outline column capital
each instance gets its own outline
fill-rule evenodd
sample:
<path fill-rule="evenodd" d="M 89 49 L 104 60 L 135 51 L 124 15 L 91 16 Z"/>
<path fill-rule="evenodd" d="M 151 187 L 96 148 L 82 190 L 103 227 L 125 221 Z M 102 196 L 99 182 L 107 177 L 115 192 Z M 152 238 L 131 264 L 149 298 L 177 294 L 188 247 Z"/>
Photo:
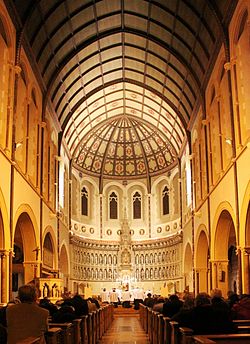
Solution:
<path fill-rule="evenodd" d="M 1 258 L 5 258 L 9 255 L 9 251 L 4 249 L 0 249 L 0 254 Z"/>
<path fill-rule="evenodd" d="M 244 246 L 246 247 L 241 247 L 241 251 L 242 251 L 244 255 L 250 255 L 250 246 Z"/>
<path fill-rule="evenodd" d="M 235 65 L 237 60 L 236 57 L 233 58 L 229 61 L 231 62 L 226 62 L 224 65 L 224 69 L 227 71 L 231 70 L 234 65 Z"/>

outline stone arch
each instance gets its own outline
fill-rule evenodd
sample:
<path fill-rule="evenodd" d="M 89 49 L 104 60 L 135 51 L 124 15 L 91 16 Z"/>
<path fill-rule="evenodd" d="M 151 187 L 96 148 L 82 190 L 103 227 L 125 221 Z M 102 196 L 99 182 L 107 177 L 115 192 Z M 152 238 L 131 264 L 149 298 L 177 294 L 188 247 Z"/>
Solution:
<path fill-rule="evenodd" d="M 216 213 L 220 216 L 216 216 L 217 220 L 215 223 L 215 230 L 214 241 L 212 245 L 214 250 L 213 255 L 214 259 L 212 261 L 212 288 L 217 288 L 221 289 L 224 296 L 226 296 L 228 290 L 232 290 L 239 293 L 240 283 L 239 278 L 238 263 L 236 254 L 236 247 L 238 247 L 236 235 L 235 226 L 234 216 L 232 211 L 230 207 L 227 209 L 221 205 L 219 213 Z"/>
<path fill-rule="evenodd" d="M 249 9 L 246 5 L 246 3 L 242 1 L 241 4 L 238 9 L 237 13 L 234 18 L 232 26 L 231 41 L 232 39 L 233 46 L 237 45 L 237 43 L 241 34 L 242 29 L 243 29 L 242 25 L 244 25 L 247 23 L 247 19 L 249 15 Z"/>
<path fill-rule="evenodd" d="M 12 261 L 12 283 L 12 291 L 15 293 L 20 285 L 28 283 L 34 280 L 37 276 L 37 272 L 38 264 L 35 262 L 38 261 L 39 249 L 38 242 L 36 238 L 36 233 L 35 228 L 34 221 L 28 212 L 22 211 L 18 216 L 15 222 L 13 242 L 14 255 Z"/>
<path fill-rule="evenodd" d="M 185 290 L 189 291 L 193 291 L 193 272 L 192 274 L 193 266 L 192 251 L 191 244 L 188 242 L 185 247 L 184 252 L 184 266 L 183 270 L 184 274 L 184 286 Z"/>
<path fill-rule="evenodd" d="M 196 291 L 197 293 L 202 292 L 209 292 L 208 279 L 208 271 L 209 249 L 209 245 L 207 235 L 202 225 L 199 235 L 197 239 L 195 251 L 195 264 L 194 262 L 196 275 L 195 274 L 196 287 Z"/>
<path fill-rule="evenodd" d="M 69 270 L 70 264 L 69 257 L 69 253 L 67 249 L 67 247 L 65 243 L 63 243 L 60 249 L 59 258 L 59 266 L 58 264 L 59 271 L 59 275 L 63 280 L 64 289 L 64 293 L 68 293 L 67 292 L 69 289 Z"/>
<path fill-rule="evenodd" d="M 245 192 L 241 206 L 240 217 L 240 232 L 239 245 L 242 249 L 241 256 L 242 254 L 242 278 L 243 276 L 242 285 L 243 293 L 250 294 L 250 182 L 249 182 L 246 188 Z"/>
<path fill-rule="evenodd" d="M 244 270 L 243 277 L 243 293 L 249 294 L 250 292 L 250 201 L 249 201 L 246 215 L 245 230 L 245 240 L 246 244 L 243 250 L 243 258 L 242 256 L 243 264 L 243 272 Z"/>
<path fill-rule="evenodd" d="M 9 49 L 13 44 L 12 39 L 10 32 L 11 30 L 5 17 L 5 15 L 4 13 L 0 13 L 0 33 L 5 41 L 6 44 Z M 2 9 L 0 5 L 0 12 L 2 12 Z"/>
<path fill-rule="evenodd" d="M 1 219 L 0 228 L 0 249 L 9 249 L 11 246 L 11 242 L 9 226 L 9 218 L 7 209 L 5 201 L 1 188 L 0 189 L 0 215 Z"/>

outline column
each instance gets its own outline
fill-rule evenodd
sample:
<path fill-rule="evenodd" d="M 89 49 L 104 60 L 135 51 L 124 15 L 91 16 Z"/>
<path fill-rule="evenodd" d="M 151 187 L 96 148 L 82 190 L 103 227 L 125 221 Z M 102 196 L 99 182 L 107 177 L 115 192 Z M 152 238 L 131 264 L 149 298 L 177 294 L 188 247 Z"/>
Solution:
<path fill-rule="evenodd" d="M 4 250 L 0 250 L 1 269 L 1 279 L 0 284 L 1 290 L 0 299 L 0 303 L 5 303 L 8 301 L 7 290 L 7 273 L 8 261 L 7 259 L 8 255 L 8 251 Z"/>
<path fill-rule="evenodd" d="M 195 271 L 195 287 L 196 293 L 199 292 L 205 292 L 209 293 L 210 291 L 208 288 L 208 268 L 206 267 L 202 268 L 197 268 L 193 271 Z"/>
<path fill-rule="evenodd" d="M 242 261 L 243 277 L 243 293 L 246 294 L 250 294 L 250 247 L 245 247 L 243 248 L 242 249 L 243 257 Z"/>

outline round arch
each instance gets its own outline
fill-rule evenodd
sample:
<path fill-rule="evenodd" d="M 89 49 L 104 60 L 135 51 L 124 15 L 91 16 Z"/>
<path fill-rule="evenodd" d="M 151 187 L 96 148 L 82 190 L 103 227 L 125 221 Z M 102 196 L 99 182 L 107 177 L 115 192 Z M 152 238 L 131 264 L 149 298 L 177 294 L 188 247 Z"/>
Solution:
<path fill-rule="evenodd" d="M 239 273 L 238 268 L 238 264 L 236 248 L 238 247 L 238 243 L 237 236 L 235 229 L 235 217 L 231 207 L 227 202 L 220 205 L 216 214 L 214 224 L 214 235 L 212 238 L 212 243 L 213 251 L 210 252 L 213 256 L 212 263 L 212 288 L 217 288 L 221 289 L 224 296 L 228 295 L 227 294 L 228 290 L 232 290 L 236 292 L 239 292 L 241 282 Z"/>
<path fill-rule="evenodd" d="M 197 293 L 202 292 L 209 292 L 208 279 L 208 269 L 209 251 L 209 247 L 208 238 L 206 233 L 206 229 L 204 225 L 201 225 L 199 229 L 199 234 L 196 241 L 195 248 L 195 260 L 194 264 L 196 273 L 195 279 L 196 283 L 196 291 Z"/>
<path fill-rule="evenodd" d="M 183 259 L 184 264 L 183 268 L 184 280 L 184 286 L 185 290 L 189 291 L 193 291 L 193 276 L 192 269 L 193 271 L 192 253 L 191 244 L 188 242 L 185 247 L 184 252 L 184 261 Z"/>
<path fill-rule="evenodd" d="M 15 225 L 13 233 L 13 243 L 14 255 L 12 261 L 12 292 L 17 292 L 20 285 L 24 284 L 29 283 L 34 280 L 37 276 L 37 270 L 38 264 L 35 263 L 38 261 L 39 247 L 38 242 L 36 239 L 35 227 L 33 221 L 28 212 L 24 211 L 20 213 L 15 222 Z"/>
<path fill-rule="evenodd" d="M 1 188 L 0 189 L 0 214 L 1 218 L 0 229 L 0 249 L 7 249 L 11 247 L 11 242 L 9 226 L 9 218 L 7 209 L 5 201 Z"/>
<path fill-rule="evenodd" d="M 61 245 L 59 253 L 59 262 L 58 266 L 59 270 L 59 277 L 63 279 L 64 293 L 68 293 L 67 292 L 69 289 L 69 275 L 70 273 L 69 268 L 70 270 L 69 252 L 68 252 L 66 243 L 65 242 Z"/>
<path fill-rule="evenodd" d="M 5 18 L 8 18 L 8 16 L 6 12 L 4 7 L 0 4 L 0 20 L 2 23 L 6 38 L 6 43 L 9 49 L 10 48 L 14 48 L 13 39 L 11 33 L 13 31 L 9 24 L 9 21 Z M 11 52 L 14 53 L 14 50 Z"/>
<path fill-rule="evenodd" d="M 249 294 L 250 292 L 250 182 L 249 182 L 246 188 L 245 192 L 241 206 L 240 217 L 240 232 L 239 245 L 242 249 L 241 256 L 242 254 L 242 271 L 245 271 L 242 275 L 243 279 L 242 281 L 243 293 Z"/>

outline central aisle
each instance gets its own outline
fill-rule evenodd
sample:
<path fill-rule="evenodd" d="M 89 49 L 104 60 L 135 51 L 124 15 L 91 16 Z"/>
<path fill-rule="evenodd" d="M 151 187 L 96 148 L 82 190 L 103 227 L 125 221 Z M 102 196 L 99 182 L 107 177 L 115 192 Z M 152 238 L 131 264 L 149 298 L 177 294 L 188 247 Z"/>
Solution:
<path fill-rule="evenodd" d="M 139 316 L 138 312 L 134 311 L 131 309 L 127 314 L 125 309 L 124 312 L 119 306 L 119 310 L 114 309 L 114 320 L 100 342 L 100 344 L 149 344 L 148 336 L 142 328 L 140 323 Z"/>

